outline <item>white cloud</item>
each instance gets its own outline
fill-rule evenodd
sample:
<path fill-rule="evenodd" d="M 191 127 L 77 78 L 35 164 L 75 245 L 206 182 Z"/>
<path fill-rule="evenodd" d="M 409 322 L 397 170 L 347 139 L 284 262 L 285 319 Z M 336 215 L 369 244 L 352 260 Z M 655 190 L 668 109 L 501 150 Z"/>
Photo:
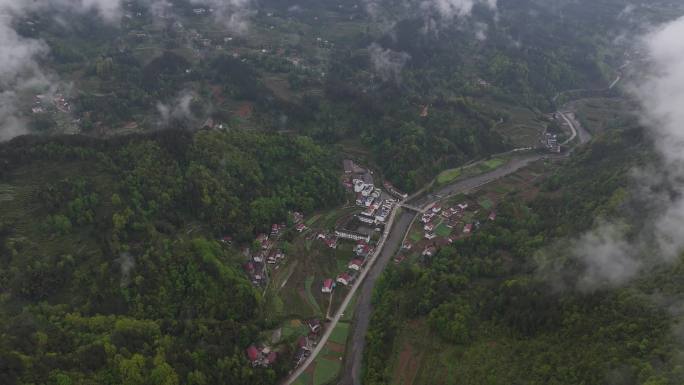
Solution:
<path fill-rule="evenodd" d="M 191 0 L 191 3 L 200 6 L 208 6 L 214 9 L 214 15 L 217 21 L 235 33 L 243 33 L 248 30 L 250 18 L 256 13 L 254 6 L 254 0 Z"/>
<path fill-rule="evenodd" d="M 157 110 L 160 116 L 159 126 L 166 127 L 172 122 L 177 121 L 192 120 L 194 118 L 191 109 L 191 104 L 195 96 L 192 92 L 187 90 L 180 93 L 171 103 L 167 104 L 161 103 L 162 102 L 157 103 Z"/>
<path fill-rule="evenodd" d="M 40 66 L 40 61 L 45 58 L 49 51 L 47 44 L 41 40 L 23 37 L 19 35 L 13 27 L 14 21 L 30 12 L 37 11 L 57 10 L 63 12 L 83 12 L 96 11 L 104 20 L 114 23 L 121 17 L 121 3 L 117 0 L 35 0 L 31 1 L 15 0 L 0 0 L 0 87 L 2 91 L 0 95 L 0 140 L 8 140 L 15 136 L 27 133 L 26 123 L 24 118 L 18 109 L 17 99 L 22 93 L 34 88 L 39 89 L 53 88 L 58 79 Z"/>
<path fill-rule="evenodd" d="M 368 47 L 372 67 L 375 73 L 385 81 L 390 81 L 399 82 L 401 79 L 401 73 L 406 63 L 410 60 L 411 56 L 405 52 L 399 52 L 383 48 L 378 43 L 374 43 Z"/>
<path fill-rule="evenodd" d="M 422 8 L 428 11 L 436 11 L 441 17 L 449 19 L 465 17 L 470 15 L 473 9 L 476 4 L 481 4 L 485 5 L 489 8 L 495 10 L 497 7 L 497 0 L 423 0 L 421 4 Z"/>
<path fill-rule="evenodd" d="M 684 38 L 684 17 L 654 30 L 645 36 L 640 43 L 647 56 L 647 61 L 636 75 L 637 79 L 630 87 L 631 92 L 641 105 L 641 120 L 653 139 L 660 161 L 659 166 L 652 166 L 647 170 L 635 170 L 633 179 L 635 183 L 633 194 L 651 206 L 640 221 L 646 224 L 641 232 L 626 240 L 624 232 L 614 224 L 602 224 L 595 230 L 583 236 L 577 243 L 575 253 L 584 270 L 579 282 L 580 289 L 589 289 L 604 285 L 620 285 L 637 276 L 644 268 L 658 264 L 674 262 L 684 250 Z M 651 186 L 667 186 L 666 192 L 653 192 L 662 190 Z"/>

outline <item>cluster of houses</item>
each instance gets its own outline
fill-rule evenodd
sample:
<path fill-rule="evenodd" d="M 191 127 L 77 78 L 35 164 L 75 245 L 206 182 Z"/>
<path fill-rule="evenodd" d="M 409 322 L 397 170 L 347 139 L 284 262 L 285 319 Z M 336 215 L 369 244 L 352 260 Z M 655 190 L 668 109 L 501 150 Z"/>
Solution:
<path fill-rule="evenodd" d="M 556 134 L 546 133 L 544 139 L 544 144 L 547 150 L 552 153 L 560 153 L 561 151 L 561 147 L 559 143 L 558 144 L 558 139 Z"/>
<path fill-rule="evenodd" d="M 453 229 L 462 219 L 468 207 L 469 207 L 467 203 L 461 203 L 452 207 L 443 209 L 438 203 L 434 205 L 421 217 L 421 221 L 424 225 L 423 228 L 425 232 L 424 239 L 431 240 L 437 237 L 435 231 L 438 224 L 437 223 L 436 218 L 441 217 L 443 222 L 448 228 Z M 474 224 L 472 223 L 465 223 L 462 232 L 465 235 L 472 233 Z M 451 243 L 455 240 L 455 236 L 449 237 L 449 243 Z"/>
<path fill-rule="evenodd" d="M 424 213 L 420 220 L 422 226 L 425 233 L 423 238 L 427 241 L 420 255 L 425 258 L 434 256 L 438 252 L 438 247 L 454 243 L 458 239 L 467 236 L 480 227 L 481 223 L 476 220 L 471 223 L 464 223 L 460 233 L 454 232 L 447 238 L 443 238 L 437 239 L 436 229 L 439 222 L 452 229 L 462 222 L 469 205 L 464 202 L 448 208 L 443 208 L 437 203 Z M 409 252 L 413 246 L 409 241 L 402 245 L 400 253 L 394 259 L 394 263 L 400 263 L 407 258 L 403 253 Z M 487 218 L 490 222 L 496 220 L 496 212 L 492 210 Z"/>
<path fill-rule="evenodd" d="M 294 212 L 293 215 L 293 221 L 295 226 L 295 230 L 299 233 L 301 233 L 309 228 L 304 224 L 304 215 L 298 212 Z"/>
<path fill-rule="evenodd" d="M 367 224 L 372 225 L 384 224 L 391 213 L 394 202 L 389 200 L 377 200 L 363 211 L 356 216 L 360 222 Z"/>
<path fill-rule="evenodd" d="M 338 239 L 335 235 L 333 235 L 326 233 L 318 233 L 317 235 L 317 239 L 319 239 L 323 241 L 328 247 L 332 249 L 337 249 Z"/>
<path fill-rule="evenodd" d="M 389 216 L 396 201 L 406 199 L 407 195 L 396 188 L 388 181 L 383 182 L 384 188 L 393 198 L 383 199 L 383 193 L 381 189 L 376 187 L 374 183 L 373 177 L 370 171 L 357 165 L 351 160 L 344 160 L 343 164 L 345 172 L 345 179 L 344 184 L 348 191 L 353 192 L 356 196 L 356 204 L 364 210 L 356 216 L 360 222 L 370 225 L 384 224 Z"/>
<path fill-rule="evenodd" d="M 321 333 L 324 327 L 319 319 L 313 319 L 305 322 L 309 330 L 308 335 L 300 337 L 297 342 L 297 346 L 294 354 L 295 368 L 300 365 L 310 356 L 312 351 L 317 344 Z"/>
<path fill-rule="evenodd" d="M 268 367 L 275 363 L 277 359 L 277 352 L 272 350 L 270 347 L 263 345 L 264 346 L 250 345 L 246 351 L 247 357 L 251 363 L 253 367 Z"/>
<path fill-rule="evenodd" d="M 62 112 L 67 113 L 71 112 L 71 104 L 62 93 L 58 93 L 50 100 L 47 96 L 42 94 L 36 95 L 33 100 L 33 103 L 31 111 L 35 114 L 39 114 L 44 113 L 48 111 L 48 106 L 46 105 L 46 101 L 51 101 L 54 106 L 58 110 Z"/>
<path fill-rule="evenodd" d="M 339 228 L 333 234 L 329 233 L 321 232 L 317 234 L 316 238 L 322 240 L 328 247 L 332 249 L 336 249 L 338 245 L 338 240 L 360 241 L 364 241 L 366 243 L 370 242 L 370 235 L 366 233 L 350 230 L 343 228 Z M 389 215 L 389 211 L 388 213 L 384 214 L 385 216 Z"/>
<path fill-rule="evenodd" d="M 279 238 L 287 227 L 285 224 L 272 224 L 270 234 L 261 233 L 257 236 L 256 241 L 260 247 L 253 253 L 248 249 L 244 252 L 250 256 L 250 260 L 244 265 L 245 270 L 250 278 L 253 284 L 257 286 L 262 286 L 266 284 L 268 277 L 267 265 L 276 266 L 286 259 L 286 255 L 282 249 L 275 247 Z M 303 223 L 303 214 L 295 212 L 293 215 L 296 228 Z M 225 237 L 221 240 L 226 243 L 230 243 L 230 237 Z"/>
<path fill-rule="evenodd" d="M 369 244 L 369 239 L 358 239 L 354 249 L 355 257 L 347 264 L 347 270 L 339 274 L 335 279 L 329 278 L 323 281 L 322 287 L 321 289 L 322 293 L 332 293 L 332 292 L 338 284 L 345 286 L 352 284 L 356 279 L 358 275 L 364 267 L 368 258 L 374 252 L 374 247 Z"/>
<path fill-rule="evenodd" d="M 199 16 L 213 13 L 215 9 L 211 8 L 195 8 L 192 10 L 193 14 L 194 14 Z"/>

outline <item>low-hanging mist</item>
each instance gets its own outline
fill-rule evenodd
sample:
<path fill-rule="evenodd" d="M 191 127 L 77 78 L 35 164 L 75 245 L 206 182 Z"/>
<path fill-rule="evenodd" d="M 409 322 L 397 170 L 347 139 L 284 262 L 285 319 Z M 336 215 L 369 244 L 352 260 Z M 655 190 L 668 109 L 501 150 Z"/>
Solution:
<path fill-rule="evenodd" d="M 684 155 L 684 63 L 684 17 L 653 30 L 637 42 L 639 50 L 645 52 L 645 63 L 634 76 L 635 80 L 628 86 L 629 93 L 640 103 L 639 118 L 653 142 L 659 163 L 632 172 L 632 198 L 648 203 L 649 210 L 641 218 L 642 223 L 622 223 L 602 222 L 594 229 L 574 241 L 573 256 L 579 263 L 581 272 L 576 282 L 576 288 L 583 291 L 622 285 L 637 277 L 646 269 L 664 263 L 672 263 L 678 259 L 684 247 Z M 641 229 L 635 234 L 628 234 L 628 229 Z"/>

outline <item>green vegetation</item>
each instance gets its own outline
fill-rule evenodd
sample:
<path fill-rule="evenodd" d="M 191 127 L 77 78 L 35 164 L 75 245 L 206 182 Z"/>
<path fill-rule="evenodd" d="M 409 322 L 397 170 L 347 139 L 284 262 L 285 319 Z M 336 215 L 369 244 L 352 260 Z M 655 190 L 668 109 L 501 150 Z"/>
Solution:
<path fill-rule="evenodd" d="M 444 171 L 437 176 L 436 181 L 438 186 L 449 184 L 461 179 L 474 176 L 474 175 L 483 174 L 495 170 L 508 162 L 510 158 L 504 157 L 497 157 L 484 161 L 478 162 L 473 164 L 458 168 Z"/>
<path fill-rule="evenodd" d="M 437 20 L 433 33 L 426 33 L 425 12 L 416 2 L 374 1 L 379 13 L 391 17 L 390 29 L 369 14 L 354 0 L 308 2 L 293 12 L 295 1 L 267 0 L 259 3 L 259 12 L 249 18 L 250 28 L 238 38 L 208 15 L 194 15 L 195 2 L 174 0 L 172 16 L 163 21 L 141 1 L 131 1 L 119 28 L 104 25 L 90 15 L 60 14 L 59 21 L 39 14 L 29 16 L 17 31 L 24 37 L 43 39 L 50 48 L 47 64 L 67 82 L 73 82 L 79 90 L 69 97 L 74 110 L 69 114 L 49 112 L 48 116 L 30 116 L 31 124 L 37 131 L 80 132 L 96 135 L 148 131 L 164 127 L 201 128 L 208 119 L 219 125 L 269 131 L 295 132 L 325 143 L 348 143 L 353 137 L 357 153 L 369 154 L 367 160 L 404 191 L 417 190 L 441 171 L 515 147 L 533 145 L 546 125 L 542 113 L 554 110 L 554 97 L 561 91 L 607 84 L 624 53 L 609 36 L 612 29 L 633 21 L 616 20 L 625 5 L 623 0 L 607 0 L 581 5 L 567 1 L 555 3 L 532 1 L 499 3 L 496 13 L 477 7 L 467 22 L 487 27 L 487 39 L 481 39 L 481 28 L 461 28 L 446 20 Z M 373 64 L 371 44 L 411 57 L 396 76 L 386 77 Z M 159 102 L 172 109 L 183 99 L 190 101 L 183 113 L 159 119 Z M 674 14 L 658 0 L 644 18 L 657 19 L 659 14 Z"/>
<path fill-rule="evenodd" d="M 582 150 L 542 185 L 542 192 L 534 200 L 509 199 L 498 207 L 498 221 L 487 223 L 474 235 L 441 250 L 436 257 L 421 264 L 401 264 L 387 270 L 377 287 L 371 326 L 367 336 L 365 384 L 384 384 L 415 376 L 413 384 L 445 383 L 450 384 L 559 384 L 602 383 L 618 373 L 620 384 L 680 384 L 684 379 L 677 365 L 681 349 L 671 335 L 677 322 L 671 314 L 651 300 L 653 291 L 667 281 L 668 295 L 678 296 L 684 293 L 684 285 L 672 282 L 684 266 L 680 260 L 673 266 L 654 267 L 641 278 L 619 288 L 601 287 L 591 291 L 574 290 L 583 272 L 569 249 L 560 239 L 575 236 L 594 226 L 597 217 L 618 217 L 631 215 L 624 192 L 630 167 L 648 156 L 642 144 L 641 131 L 632 123 L 623 129 L 608 131 L 587 148 Z M 419 363 L 411 374 L 405 368 L 403 354 L 408 349 Z M 551 272 L 544 268 L 553 265 Z"/>
<path fill-rule="evenodd" d="M 462 169 L 460 168 L 455 168 L 457 169 L 452 169 L 443 171 L 443 172 L 438 175 L 437 180 L 438 185 L 445 185 L 450 183 L 458 179 L 461 174 Z"/>
<path fill-rule="evenodd" d="M 346 344 L 347 337 L 349 333 L 350 324 L 346 322 L 339 322 L 333 331 L 330 337 L 330 341 L 343 345 Z"/>
<path fill-rule="evenodd" d="M 503 185 L 498 192 L 507 196 L 497 219 L 426 263 L 415 249 L 401 265 L 391 268 L 379 285 L 366 358 L 366 385 L 391 383 L 399 349 L 413 331 L 423 339 L 411 342 L 424 363 L 416 374 L 418 383 L 510 384 L 529 378 L 528 384 L 602 383 L 676 385 L 684 382 L 674 363 L 678 353 L 667 335 L 675 320 L 645 299 L 659 294 L 680 295 L 680 265 L 622 289 L 587 293 L 559 292 L 534 269 L 544 261 L 571 273 L 557 281 L 572 288 L 573 256 L 551 246 L 592 227 L 597 218 L 626 215 L 625 169 L 642 159 L 641 134 L 622 112 L 630 106 L 593 89 L 604 87 L 624 60 L 625 50 L 614 34 L 677 15 L 675 1 L 651 0 L 642 17 L 624 17 L 625 0 L 498 1 L 496 12 L 479 3 L 457 22 L 431 13 L 423 1 L 372 0 L 380 18 L 372 17 L 358 0 L 258 0 L 258 12 L 245 12 L 249 26 L 240 35 L 211 17 L 193 11 L 202 1 L 170 0 L 171 14 L 161 17 L 141 0 L 125 1 L 120 22 L 105 23 L 94 14 L 63 11 L 71 7 L 16 6 L 6 19 L 39 67 L 27 65 L 27 73 L 41 72 L 74 90 L 11 86 L 34 82 L 3 79 L 12 109 L 35 135 L 83 133 L 55 138 L 20 137 L 0 146 L 0 383 L 80 385 L 275 384 L 286 375 L 292 362 L 290 340 L 279 346 L 279 363 L 269 368 L 254 368 L 246 361 L 245 348 L 282 326 L 285 341 L 307 331 L 290 323 L 291 318 L 321 316 L 341 302 L 346 289 L 338 288 L 332 298 L 320 292 L 321 280 L 343 271 L 352 253 L 347 243 L 332 252 L 310 234 L 331 229 L 355 209 L 338 207 L 345 199 L 338 168 L 343 155 L 371 165 L 379 180 L 388 180 L 409 193 L 436 179 L 438 186 L 504 166 L 509 158 L 492 156 L 516 147 L 536 145 L 544 128 L 556 129 L 547 116 L 567 101 L 589 95 L 598 96 L 578 103 L 578 120 L 602 135 L 592 147 L 573 154 L 573 160 L 545 182 L 533 202 Z M 282 235 L 291 249 L 266 289 L 255 289 L 243 271 L 244 249 L 255 252 L 254 236 L 286 221 L 293 209 L 306 214 L 307 233 Z M 350 325 L 344 322 L 304 383 L 324 384 L 338 376 L 341 352 Z M 404 59 L 387 77 L 373 48 Z M 63 93 L 70 109 L 59 108 L 49 95 Z M 441 223 L 435 231 L 443 238 L 452 232 Z M 424 237 L 420 228 L 409 236 L 416 243 Z M 480 199 L 480 205 L 488 210 L 492 200 Z"/>
<path fill-rule="evenodd" d="M 443 238 L 447 237 L 451 234 L 452 230 L 443 223 L 440 223 L 435 230 L 436 235 Z"/>
<path fill-rule="evenodd" d="M 305 281 L 305 290 L 306 296 L 311 307 L 314 309 L 315 313 L 321 316 L 325 314 L 321 309 L 319 305 L 312 292 L 313 288 L 312 288 L 314 281 L 315 276 L 308 276 Z"/>
<path fill-rule="evenodd" d="M 338 359 L 320 358 L 315 360 L 314 385 L 325 385 L 332 381 L 338 374 L 342 366 L 341 362 Z"/>
<path fill-rule="evenodd" d="M 259 384 L 273 383 L 289 369 L 288 350 L 273 368 L 256 370 L 249 366 L 243 350 L 263 331 L 276 326 L 265 321 L 264 300 L 248 281 L 240 265 L 244 259 L 234 250 L 213 240 L 227 234 L 237 240 L 250 241 L 258 231 L 268 230 L 272 222 L 285 221 L 289 210 L 309 212 L 340 201 L 342 194 L 334 168 L 324 156 L 326 151 L 305 138 L 241 132 L 164 132 L 146 137 L 130 137 L 107 141 L 73 137 L 43 141 L 29 138 L 0 146 L 0 183 L 3 193 L 12 195 L 13 204 L 0 206 L 0 287 L 3 293 L 0 303 L 0 358 L 12 371 L 3 371 L 3 383 L 222 383 Z"/>

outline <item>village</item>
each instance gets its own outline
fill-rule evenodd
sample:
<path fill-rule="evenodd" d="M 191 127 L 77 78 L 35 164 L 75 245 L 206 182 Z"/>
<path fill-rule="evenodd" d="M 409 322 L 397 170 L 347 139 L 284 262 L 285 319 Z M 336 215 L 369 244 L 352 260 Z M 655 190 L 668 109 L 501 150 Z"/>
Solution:
<path fill-rule="evenodd" d="M 436 203 L 427 208 L 426 212 L 418 216 L 402 245 L 401 250 L 394 259 L 394 263 L 401 263 L 406 260 L 417 261 L 424 261 L 435 255 L 441 247 L 452 245 L 456 242 L 473 234 L 487 221 L 495 221 L 497 217 L 497 212 L 492 210 L 493 202 L 485 199 L 478 202 L 472 198 L 461 195 L 456 197 L 449 198 L 441 202 Z"/>
<path fill-rule="evenodd" d="M 248 347 L 245 353 L 254 366 L 269 367 L 277 361 L 279 345 L 288 338 L 294 342 L 294 367 L 305 360 L 318 342 L 319 336 L 326 326 L 326 322 L 364 269 L 374 252 L 391 212 L 398 202 L 408 196 L 386 181 L 381 188 L 376 186 L 373 172 L 351 160 L 343 160 L 344 171 L 340 181 L 348 192 L 349 203 L 344 207 L 329 213 L 316 214 L 311 218 L 306 218 L 301 212 L 291 212 L 287 223 L 272 224 L 270 233 L 259 233 L 251 247 L 243 247 L 242 254 L 247 260 L 242 267 L 254 286 L 262 289 L 268 301 L 291 301 L 292 297 L 303 296 L 305 302 L 300 314 L 312 316 L 287 321 L 286 326 L 276 330 Z M 221 242 L 232 244 L 231 237 L 224 237 Z M 302 267 L 305 263 L 310 264 L 311 272 Z M 289 335 L 292 322 L 296 331 Z M 278 294 L 289 289 L 289 294 Z"/>
<path fill-rule="evenodd" d="M 376 186 L 374 172 L 346 159 L 343 163 L 344 172 L 340 181 L 348 192 L 349 203 L 340 209 L 327 213 L 314 214 L 309 218 L 298 212 L 291 213 L 290 226 L 283 223 L 272 225 L 270 234 L 259 234 L 255 241 L 256 248 L 244 248 L 243 253 L 248 259 L 244 267 L 253 284 L 263 290 L 267 301 L 282 302 L 283 314 L 300 314 L 297 318 L 286 319 L 281 327 L 263 333 L 261 339 L 248 347 L 245 353 L 254 366 L 268 367 L 275 363 L 279 353 L 288 348 L 293 354 L 293 370 L 303 363 L 317 347 L 331 317 L 361 273 L 368 268 L 368 260 L 376 250 L 390 213 L 408 197 L 389 183 L 383 183 L 381 188 Z M 474 195 L 466 194 L 444 197 L 418 214 L 392 260 L 395 264 L 410 263 L 426 263 L 444 247 L 453 247 L 457 242 L 475 234 L 485 225 L 497 220 L 496 205 L 505 198 L 504 187 L 494 183 L 488 190 Z M 328 344 L 337 349 L 344 345 L 346 334 L 342 333 L 338 343 L 327 341 L 325 349 L 329 351 Z M 500 184 L 529 183 L 530 178 L 536 179 L 537 174 L 531 173 L 519 181 L 505 181 Z M 351 324 L 347 321 L 340 324 L 347 328 Z"/>

